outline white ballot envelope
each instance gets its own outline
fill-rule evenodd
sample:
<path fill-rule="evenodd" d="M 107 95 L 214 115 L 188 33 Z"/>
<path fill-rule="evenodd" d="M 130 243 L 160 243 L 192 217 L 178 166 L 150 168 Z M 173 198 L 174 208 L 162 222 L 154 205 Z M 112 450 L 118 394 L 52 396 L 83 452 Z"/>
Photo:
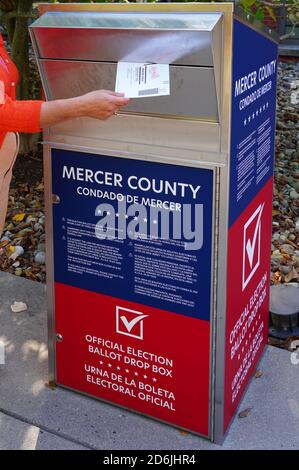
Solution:
<path fill-rule="evenodd" d="M 124 93 L 126 98 L 140 98 L 157 96 L 170 95 L 169 64 L 154 64 L 140 63 L 118 62 L 117 66 L 117 70 L 115 91 L 117 92 Z"/>

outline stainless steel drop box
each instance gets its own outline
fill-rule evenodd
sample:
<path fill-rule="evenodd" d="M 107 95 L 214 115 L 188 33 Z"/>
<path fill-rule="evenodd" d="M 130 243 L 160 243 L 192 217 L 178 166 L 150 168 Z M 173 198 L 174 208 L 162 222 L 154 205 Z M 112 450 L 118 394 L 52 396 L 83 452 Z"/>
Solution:
<path fill-rule="evenodd" d="M 237 10 L 233 2 L 187 3 L 145 3 L 39 4 L 40 17 L 29 28 L 47 100 L 66 99 L 99 89 L 115 90 L 117 62 L 162 63 L 170 65 L 170 95 L 133 99 L 128 106 L 106 121 L 84 117 L 68 120 L 44 130 L 44 149 L 50 382 L 146 415 L 221 443 L 267 343 L 269 302 L 273 164 L 275 127 L 277 44 L 272 32 Z M 168 234 L 155 235 L 158 226 Z M 106 232 L 97 231 L 106 222 Z"/>

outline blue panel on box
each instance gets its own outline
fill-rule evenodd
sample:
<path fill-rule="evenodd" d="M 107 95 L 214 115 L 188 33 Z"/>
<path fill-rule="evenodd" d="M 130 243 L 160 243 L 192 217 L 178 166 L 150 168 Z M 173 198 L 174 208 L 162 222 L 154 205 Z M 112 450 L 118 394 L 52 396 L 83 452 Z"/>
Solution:
<path fill-rule="evenodd" d="M 229 225 L 231 226 L 259 191 L 273 174 L 274 158 L 276 94 L 277 62 L 278 47 L 276 43 L 251 29 L 235 19 L 233 38 L 233 68 L 232 101 L 231 140 L 230 176 L 230 202 Z"/>
<path fill-rule="evenodd" d="M 52 190 L 60 199 L 60 203 L 53 206 L 55 281 L 99 293 L 206 320 L 210 319 L 212 235 L 214 174 L 212 170 L 166 164 L 53 149 L 52 154 Z"/>

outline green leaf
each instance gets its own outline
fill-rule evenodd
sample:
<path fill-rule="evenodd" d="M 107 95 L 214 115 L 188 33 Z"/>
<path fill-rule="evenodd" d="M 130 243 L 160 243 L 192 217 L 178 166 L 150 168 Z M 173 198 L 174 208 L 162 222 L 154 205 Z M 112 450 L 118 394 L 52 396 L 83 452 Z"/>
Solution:
<path fill-rule="evenodd" d="M 248 9 L 256 3 L 256 0 L 242 0 L 241 3 L 242 6 L 246 9 Z"/>
<path fill-rule="evenodd" d="M 254 17 L 258 20 L 262 22 L 264 19 L 264 12 L 262 8 L 260 8 L 254 13 Z"/>

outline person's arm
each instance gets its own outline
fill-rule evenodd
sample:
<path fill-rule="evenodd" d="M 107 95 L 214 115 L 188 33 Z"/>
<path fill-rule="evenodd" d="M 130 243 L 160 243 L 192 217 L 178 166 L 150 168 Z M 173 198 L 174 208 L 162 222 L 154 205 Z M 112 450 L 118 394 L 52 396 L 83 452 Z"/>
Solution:
<path fill-rule="evenodd" d="M 110 91 L 102 90 L 89 93 L 75 98 L 56 100 L 47 102 L 41 101 L 15 101 L 5 94 L 4 101 L 0 106 L 0 126 L 1 132 L 40 132 L 42 128 L 50 126 L 68 119 L 86 116 L 103 120 L 108 118 L 114 114 L 120 107 L 129 103 L 129 99 L 125 99 L 122 94 L 115 93 Z"/>
<path fill-rule="evenodd" d="M 104 120 L 116 113 L 120 107 L 129 103 L 129 99 L 124 98 L 123 94 L 113 92 L 105 90 L 98 90 L 75 98 L 56 100 L 42 103 L 40 123 L 41 123 L 41 127 L 48 127 L 54 124 L 70 119 L 84 116 Z"/>

